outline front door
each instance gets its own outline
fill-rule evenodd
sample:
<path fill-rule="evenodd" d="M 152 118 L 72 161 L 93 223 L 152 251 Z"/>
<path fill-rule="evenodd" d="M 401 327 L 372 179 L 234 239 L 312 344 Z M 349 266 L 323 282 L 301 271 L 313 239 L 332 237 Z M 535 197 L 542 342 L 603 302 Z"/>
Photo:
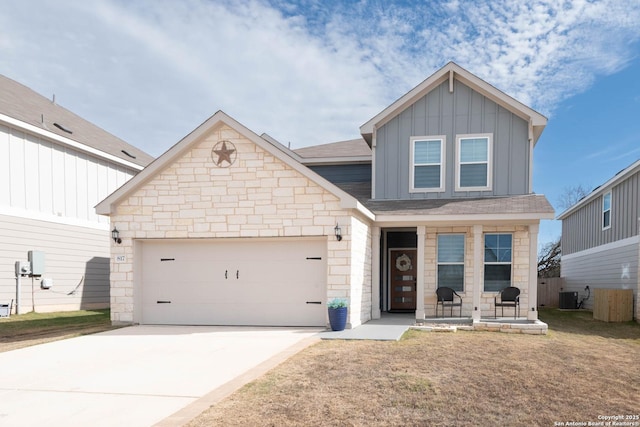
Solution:
<path fill-rule="evenodd" d="M 416 297 L 417 249 L 391 249 L 389 252 L 389 257 L 390 310 L 416 310 Z"/>

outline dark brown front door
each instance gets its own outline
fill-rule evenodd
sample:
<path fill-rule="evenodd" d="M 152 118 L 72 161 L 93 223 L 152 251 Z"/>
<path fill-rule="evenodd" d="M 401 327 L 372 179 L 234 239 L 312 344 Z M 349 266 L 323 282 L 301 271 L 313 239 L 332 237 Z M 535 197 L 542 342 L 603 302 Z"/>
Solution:
<path fill-rule="evenodd" d="M 392 249 L 389 253 L 390 291 L 390 310 L 416 310 L 416 257 L 417 253 L 416 249 Z"/>

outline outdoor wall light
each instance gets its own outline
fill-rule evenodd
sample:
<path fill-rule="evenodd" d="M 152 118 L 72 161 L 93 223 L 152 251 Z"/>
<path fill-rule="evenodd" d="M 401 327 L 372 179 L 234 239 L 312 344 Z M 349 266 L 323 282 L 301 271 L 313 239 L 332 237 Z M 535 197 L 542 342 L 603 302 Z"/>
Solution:
<path fill-rule="evenodd" d="M 111 231 L 112 237 L 115 243 L 120 244 L 123 242 L 119 236 L 119 232 L 115 226 L 114 225 L 114 229 Z"/>
<path fill-rule="evenodd" d="M 337 240 L 340 241 L 342 240 L 341 229 L 338 223 L 337 223 L 334 229 L 335 235 Z"/>

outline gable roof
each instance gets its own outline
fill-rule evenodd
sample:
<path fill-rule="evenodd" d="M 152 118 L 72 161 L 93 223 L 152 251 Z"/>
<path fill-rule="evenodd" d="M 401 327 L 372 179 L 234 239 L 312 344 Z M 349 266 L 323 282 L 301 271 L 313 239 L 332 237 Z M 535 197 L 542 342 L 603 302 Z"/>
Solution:
<path fill-rule="evenodd" d="M 581 199 L 575 204 L 560 214 L 556 219 L 560 220 L 566 219 L 570 215 L 599 196 L 610 191 L 613 187 L 626 179 L 630 176 L 640 171 L 640 160 L 638 160 L 629 166 L 623 169 L 603 184 L 597 187 L 590 193 Z"/>
<path fill-rule="evenodd" d="M 217 126 L 224 124 L 232 128 L 255 144 L 337 197 L 341 200 L 341 207 L 348 209 L 356 209 L 369 218 L 374 219 L 374 215 L 354 197 L 300 163 L 295 157 L 298 157 L 286 147 L 266 135 L 261 137 L 223 112 L 219 111 L 212 116 L 155 160 L 148 166 L 101 202 L 96 207 L 96 213 L 109 216 L 113 211 L 113 207 L 173 163 L 186 152 L 204 136 Z"/>
<path fill-rule="evenodd" d="M 55 103 L 25 86 L 0 74 L 0 121 L 58 142 L 95 155 L 106 158 L 139 170 L 151 162 L 153 157 Z"/>
<path fill-rule="evenodd" d="M 425 80 L 360 127 L 361 134 L 371 147 L 374 130 L 380 127 L 445 81 L 449 79 L 450 91 L 453 91 L 453 79 L 457 80 L 500 105 L 529 123 L 530 137 L 535 145 L 547 122 L 546 117 L 501 91 L 453 62 L 449 62 Z"/>

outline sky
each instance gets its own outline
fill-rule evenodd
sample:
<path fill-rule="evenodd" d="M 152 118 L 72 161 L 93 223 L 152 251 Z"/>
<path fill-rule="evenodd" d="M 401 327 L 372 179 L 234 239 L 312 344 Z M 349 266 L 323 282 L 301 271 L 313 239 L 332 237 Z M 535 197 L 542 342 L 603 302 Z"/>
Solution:
<path fill-rule="evenodd" d="M 45 96 L 55 96 L 57 103 L 154 156 L 161 154 L 220 109 L 258 134 L 265 132 L 293 149 L 359 137 L 359 127 L 450 60 L 548 117 L 548 125 L 536 145 L 534 160 L 534 192 L 545 195 L 560 214 L 559 201 L 568 188 L 579 185 L 594 189 L 640 157 L 640 1 L 618 0 L 497 0 L 401 1 L 367 0 L 353 1 L 319 0 L 297 1 L 267 0 L 0 0 L 0 72 Z M 560 237 L 560 221 L 542 221 L 539 238 L 541 244 Z"/>

